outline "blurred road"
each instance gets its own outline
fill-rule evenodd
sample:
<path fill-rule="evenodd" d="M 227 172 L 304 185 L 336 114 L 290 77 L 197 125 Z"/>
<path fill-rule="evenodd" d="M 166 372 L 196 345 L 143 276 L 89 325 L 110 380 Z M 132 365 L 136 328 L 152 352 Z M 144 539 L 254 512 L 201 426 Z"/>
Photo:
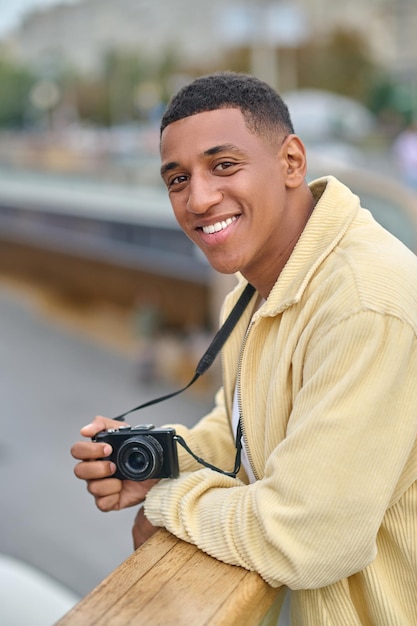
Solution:
<path fill-rule="evenodd" d="M 15 292 L 2 288 L 0 292 L 0 391 L 1 405 L 0 462 L 1 478 L 0 489 L 1 517 L 0 552 L 17 557 L 37 567 L 82 596 L 86 594 L 127 557 L 132 551 L 131 528 L 135 510 L 104 514 L 97 510 L 83 483 L 73 476 L 74 461 L 69 452 L 72 443 L 79 438 L 79 429 L 97 414 L 113 416 L 146 400 L 168 392 L 167 388 L 142 388 L 136 379 L 133 361 L 97 344 L 81 338 L 42 316 Z M 131 423 L 153 423 L 158 426 L 171 420 L 191 424 L 209 408 L 210 399 L 198 400 L 197 395 L 189 391 L 179 397 L 131 416 Z"/>

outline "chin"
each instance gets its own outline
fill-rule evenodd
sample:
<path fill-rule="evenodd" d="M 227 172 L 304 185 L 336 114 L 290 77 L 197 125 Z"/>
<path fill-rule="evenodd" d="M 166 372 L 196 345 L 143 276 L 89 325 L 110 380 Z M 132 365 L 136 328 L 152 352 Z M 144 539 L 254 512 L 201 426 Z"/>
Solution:
<path fill-rule="evenodd" d="M 217 262 L 219 263 L 210 263 L 210 264 L 213 268 L 215 270 L 219 273 L 227 275 L 231 275 L 236 274 L 236 273 L 241 271 L 241 266 L 238 264 L 223 263 Z"/>

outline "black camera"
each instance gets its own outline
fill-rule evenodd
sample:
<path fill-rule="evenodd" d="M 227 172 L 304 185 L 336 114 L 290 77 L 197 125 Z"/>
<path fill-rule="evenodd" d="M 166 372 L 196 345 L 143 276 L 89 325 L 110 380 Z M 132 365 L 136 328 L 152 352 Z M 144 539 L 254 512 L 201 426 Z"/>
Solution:
<path fill-rule="evenodd" d="M 92 441 L 111 444 L 113 450 L 112 454 L 104 459 L 114 462 L 117 469 L 113 476 L 122 480 L 126 479 L 136 481 L 141 481 L 153 478 L 178 478 L 179 472 L 177 449 L 175 437 L 176 433 L 174 428 L 167 428 L 155 429 L 153 425 L 139 425 L 134 427 L 122 426 L 118 429 L 110 429 L 99 432 Z"/>

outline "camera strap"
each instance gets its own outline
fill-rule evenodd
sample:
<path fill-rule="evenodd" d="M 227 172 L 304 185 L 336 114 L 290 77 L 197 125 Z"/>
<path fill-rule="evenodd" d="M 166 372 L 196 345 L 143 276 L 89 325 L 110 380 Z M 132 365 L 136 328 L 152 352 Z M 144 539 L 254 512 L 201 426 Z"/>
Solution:
<path fill-rule="evenodd" d="M 189 383 L 184 387 L 176 391 L 146 402 L 134 408 L 129 410 L 113 419 L 120 421 L 124 421 L 125 416 L 131 413 L 169 399 L 181 393 L 187 389 L 203 374 L 209 369 L 249 303 L 256 289 L 248 283 L 237 302 L 224 323 L 216 334 L 211 343 L 196 367 L 195 374 Z M 189 447 L 183 438 L 175 434 L 174 439 L 200 464 L 219 473 L 235 478 L 239 471 L 241 466 L 242 434 L 241 423 L 239 418 L 236 436 L 236 454 L 234 468 L 230 473 L 212 465 L 196 455 Z"/>
<path fill-rule="evenodd" d="M 234 307 L 225 321 L 214 337 L 206 351 L 200 360 L 195 370 L 194 376 L 186 386 L 178 390 L 146 402 L 135 407 L 111 419 L 123 422 L 126 415 L 169 399 L 178 395 L 187 389 L 202 375 L 207 371 L 212 364 L 228 338 L 250 301 L 255 290 L 253 286 L 248 283 Z"/>

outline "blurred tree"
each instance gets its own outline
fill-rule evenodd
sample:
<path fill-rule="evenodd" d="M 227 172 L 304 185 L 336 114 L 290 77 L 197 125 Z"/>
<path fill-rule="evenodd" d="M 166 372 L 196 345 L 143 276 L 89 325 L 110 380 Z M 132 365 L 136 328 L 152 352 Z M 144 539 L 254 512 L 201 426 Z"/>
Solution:
<path fill-rule="evenodd" d="M 135 92 L 139 83 L 147 77 L 146 66 L 141 56 L 137 54 L 123 51 L 111 50 L 106 55 L 104 59 L 104 79 L 106 83 L 109 115 L 109 121 L 110 125 L 115 125 L 125 123 L 132 120 L 136 117 L 135 104 Z"/>
<path fill-rule="evenodd" d="M 6 56 L 0 57 L 0 127 L 19 129 L 24 127 L 26 123 L 30 92 L 35 81 L 34 77 L 29 70 L 19 65 L 8 60 Z"/>
<path fill-rule="evenodd" d="M 375 113 L 379 115 L 385 111 L 395 108 L 395 97 L 396 87 L 392 80 L 384 73 L 379 72 L 374 75 L 368 100 L 369 108 Z"/>
<path fill-rule="evenodd" d="M 228 71 L 243 72 L 245 73 L 250 72 L 251 58 L 251 50 L 249 46 L 242 46 L 226 49 L 222 57 L 219 61 L 208 64 L 204 66 L 199 65 L 197 66 L 187 66 L 187 70 L 194 76 L 195 76 L 216 71 Z"/>
<path fill-rule="evenodd" d="M 142 119 L 147 122 L 171 96 L 171 89 L 169 83 L 171 76 L 177 73 L 179 65 L 175 51 L 167 49 L 158 62 L 154 62 L 142 54 L 115 50 L 108 51 L 103 60 L 102 72 L 94 78 L 77 76 L 76 82 L 76 95 L 79 118 L 101 126 L 109 126 L 127 123 L 133 120 Z"/>
<path fill-rule="evenodd" d="M 170 46 L 165 49 L 152 73 L 155 79 L 158 83 L 160 85 L 162 102 L 167 103 L 173 95 L 172 92 L 171 77 L 178 73 L 181 69 L 182 65 L 177 51 L 175 47 Z"/>
<path fill-rule="evenodd" d="M 72 80 L 76 95 L 78 118 L 98 126 L 111 126 L 125 123 L 137 118 L 135 95 L 138 85 L 146 77 L 146 67 L 140 55 L 123 51 L 109 50 L 103 58 L 103 65 L 101 73 L 93 77 L 89 76 L 78 76 Z"/>
<path fill-rule="evenodd" d="M 365 104 L 369 102 L 371 85 L 375 82 L 373 78 L 378 70 L 378 66 L 371 59 L 366 40 L 358 33 L 351 31 L 338 29 L 328 38 L 321 40 L 314 39 L 299 48 L 281 48 L 276 50 L 277 60 L 279 88 L 281 93 L 294 88 L 316 88 L 330 91 L 351 97 Z M 251 72 L 251 49 L 247 46 L 227 50 L 221 61 L 214 65 L 203 67 L 197 67 L 191 66 L 190 73 L 196 75 L 209 71 L 227 69 L 246 72 Z M 295 77 L 287 70 L 287 65 L 294 65 Z"/>
<path fill-rule="evenodd" d="M 353 98 L 365 104 L 368 102 L 370 87 L 377 68 L 370 55 L 366 40 L 357 32 L 345 30 L 335 30 L 330 38 L 323 41 L 314 40 L 299 48 L 297 61 L 298 73 L 298 87 L 303 88 L 314 88 L 327 90 Z"/>
<path fill-rule="evenodd" d="M 74 85 L 75 97 L 77 105 L 78 114 L 78 118 L 94 125 L 103 126 L 110 126 L 110 111 L 108 93 L 107 87 L 104 81 L 100 79 L 87 79 L 83 77 L 78 77 L 74 79 Z"/>

